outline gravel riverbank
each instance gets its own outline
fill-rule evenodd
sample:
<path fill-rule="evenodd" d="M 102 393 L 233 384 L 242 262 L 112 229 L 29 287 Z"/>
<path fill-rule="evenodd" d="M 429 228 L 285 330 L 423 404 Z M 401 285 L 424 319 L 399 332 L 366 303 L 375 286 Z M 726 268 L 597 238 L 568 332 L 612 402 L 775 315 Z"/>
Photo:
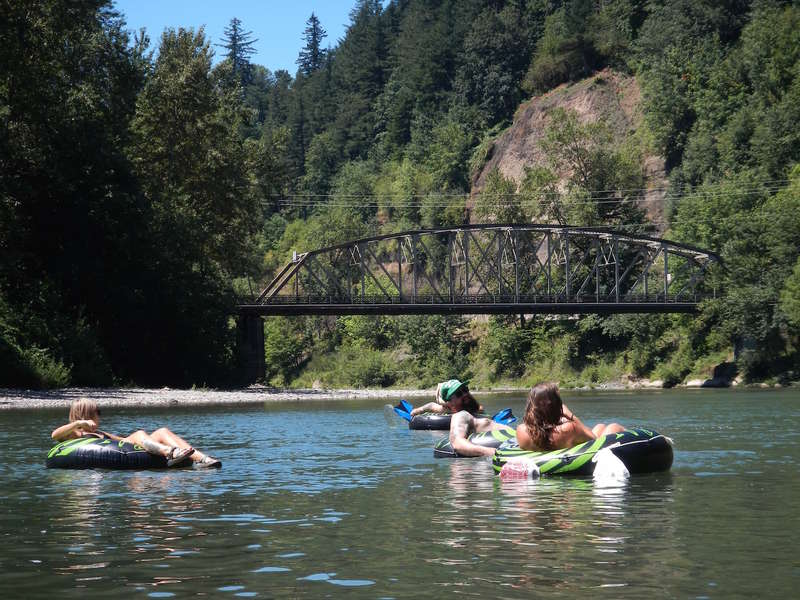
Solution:
<path fill-rule="evenodd" d="M 94 400 L 102 407 L 196 406 L 261 404 L 267 402 L 280 402 L 369 398 L 385 398 L 389 400 L 416 397 L 432 398 L 436 389 L 418 390 L 374 389 L 370 390 L 327 390 L 305 389 L 292 390 L 271 388 L 262 386 L 252 386 L 238 390 L 218 390 L 196 389 L 186 390 L 165 388 L 157 389 L 115 388 L 111 389 L 89 388 L 70 388 L 54 390 L 24 390 L 0 389 L 0 409 L 34 409 L 67 408 L 74 399 L 89 398 Z"/>

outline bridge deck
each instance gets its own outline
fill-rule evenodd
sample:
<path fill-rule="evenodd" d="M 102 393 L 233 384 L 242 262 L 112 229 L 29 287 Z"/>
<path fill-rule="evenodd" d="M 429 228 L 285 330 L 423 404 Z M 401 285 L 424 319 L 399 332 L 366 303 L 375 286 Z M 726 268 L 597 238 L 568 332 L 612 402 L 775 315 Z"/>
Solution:
<path fill-rule="evenodd" d="M 313 302 L 292 304 L 243 304 L 238 307 L 241 314 L 264 316 L 340 315 L 392 315 L 507 314 L 582 314 L 586 313 L 603 314 L 626 313 L 688 313 L 697 311 L 697 304 L 693 302 L 675 302 L 647 302 L 603 303 L 593 302 L 571 303 L 548 302 L 536 303 L 486 303 L 482 302 L 470 303 L 446 304 L 377 303 L 363 304 L 334 304 Z"/>

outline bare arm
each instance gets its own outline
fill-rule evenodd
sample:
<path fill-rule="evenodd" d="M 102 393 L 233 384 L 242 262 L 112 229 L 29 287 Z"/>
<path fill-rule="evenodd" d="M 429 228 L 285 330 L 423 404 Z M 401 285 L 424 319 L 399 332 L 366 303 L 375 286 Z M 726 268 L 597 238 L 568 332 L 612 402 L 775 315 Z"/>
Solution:
<path fill-rule="evenodd" d="M 79 438 L 84 431 L 93 432 L 97 429 L 97 424 L 91 420 L 77 420 L 59 427 L 54 430 L 51 434 L 52 439 L 59 441 L 63 441 L 69 439 Z"/>
<path fill-rule="evenodd" d="M 412 409 L 411 414 L 412 417 L 425 412 L 440 413 L 446 413 L 446 408 L 442 405 L 438 404 L 435 402 L 431 402 Z"/>
<path fill-rule="evenodd" d="M 590 440 L 596 437 L 590 428 L 585 425 L 564 403 L 562 406 L 562 414 L 567 420 L 562 420 L 560 425 L 563 426 L 570 431 L 574 439 L 575 444 Z"/>
<path fill-rule="evenodd" d="M 124 441 L 124 438 L 120 437 L 120 436 L 103 431 L 98 429 L 97 432 L 114 441 Z"/>
<path fill-rule="evenodd" d="M 579 431 L 588 436 L 588 439 L 593 439 L 594 437 L 590 428 L 589 428 L 573 413 L 564 405 L 564 410 L 563 414 L 567 417 L 572 424 L 576 431 Z"/>
<path fill-rule="evenodd" d="M 493 456 L 496 449 L 480 446 L 471 442 L 467 438 L 470 432 L 470 426 L 474 421 L 474 417 L 465 411 L 461 411 L 452 417 L 449 437 L 451 445 L 456 452 L 463 456 Z"/>
<path fill-rule="evenodd" d="M 554 430 L 551 438 L 553 445 L 557 448 L 568 448 L 587 441 L 595 439 L 594 433 L 576 417 L 571 420 L 563 420 Z"/>

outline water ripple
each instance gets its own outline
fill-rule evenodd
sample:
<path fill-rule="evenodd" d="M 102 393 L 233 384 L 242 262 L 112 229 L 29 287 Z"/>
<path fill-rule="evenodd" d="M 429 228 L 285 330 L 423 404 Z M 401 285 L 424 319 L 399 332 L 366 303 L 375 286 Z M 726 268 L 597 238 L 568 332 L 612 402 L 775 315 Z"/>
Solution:
<path fill-rule="evenodd" d="M 44 598 L 56 590 L 65 598 L 94 597 L 122 593 L 152 597 L 189 597 L 203 592 L 222 597 L 314 598 L 324 596 L 366 598 L 436 597 L 454 592 L 464 596 L 573 598 L 592 590 L 605 594 L 663 597 L 758 597 L 766 580 L 777 597 L 792 597 L 800 572 L 784 555 L 797 536 L 795 500 L 800 492 L 800 396 L 735 394 L 625 394 L 568 400 L 575 412 L 602 420 L 640 422 L 672 436 L 677 444 L 672 471 L 609 484 L 583 479 L 499 480 L 487 460 L 434 460 L 431 446 L 440 435 L 387 426 L 377 402 L 277 405 L 244 409 L 122 410 L 108 417 L 108 428 L 117 431 L 167 422 L 175 431 L 196 432 L 191 442 L 224 460 L 223 470 L 208 472 L 185 470 L 142 472 L 52 471 L 42 468 L 47 443 L 43 436 L 63 414 L 0 414 L 0 444 L 4 449 L 0 495 L 0 592 L 6 597 Z M 521 398 L 510 398 L 495 406 L 512 405 L 519 413 Z"/>

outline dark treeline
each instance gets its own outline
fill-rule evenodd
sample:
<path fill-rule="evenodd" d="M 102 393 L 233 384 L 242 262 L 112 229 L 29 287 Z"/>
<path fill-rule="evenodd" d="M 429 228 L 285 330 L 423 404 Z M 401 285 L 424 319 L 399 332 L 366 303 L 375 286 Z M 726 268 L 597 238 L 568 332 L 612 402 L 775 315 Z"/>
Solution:
<path fill-rule="evenodd" d="M 72 384 L 223 385 L 236 382 L 235 329 L 232 316 L 237 297 L 251 293 L 297 250 L 307 250 L 377 233 L 481 221 L 593 223 L 647 232 L 650 225 L 629 191 L 645 188 L 643 157 L 647 151 L 666 157 L 670 180 L 666 237 L 716 250 L 727 263 L 714 284 L 726 292 L 696 316 L 589 317 L 576 321 L 438 318 L 269 319 L 265 325 L 268 378 L 275 384 L 425 385 L 457 373 L 485 384 L 545 378 L 578 383 L 616 379 L 625 374 L 677 383 L 734 357 L 745 379 L 797 378 L 800 325 L 800 129 L 800 9 L 794 2 L 730 0 L 567 0 L 358 0 L 343 40 L 331 41 L 315 14 L 297 28 L 303 44 L 295 74 L 250 63 L 257 34 L 233 17 L 222 40 L 209 40 L 202 30 L 167 30 L 154 40 L 128 33 L 122 16 L 106 1 L 8 0 L 0 12 L 0 386 L 52 386 Z M 486 159 L 491 142 L 509 125 L 520 102 L 608 67 L 636 77 L 643 93 L 644 128 L 620 147 L 607 123 L 583 124 L 569 111 L 558 112 L 542 143 L 549 161 L 529 169 L 520 184 L 493 172 L 480 192 L 470 199 L 474 176 Z M 599 190 L 614 192 L 615 204 L 595 202 Z"/>

